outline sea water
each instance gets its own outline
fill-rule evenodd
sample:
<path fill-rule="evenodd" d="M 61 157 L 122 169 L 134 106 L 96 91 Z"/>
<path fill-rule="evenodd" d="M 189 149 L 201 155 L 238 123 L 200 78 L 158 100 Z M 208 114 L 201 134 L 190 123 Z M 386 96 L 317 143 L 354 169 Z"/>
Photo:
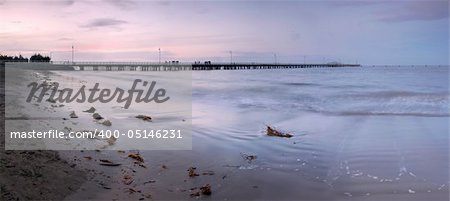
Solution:
<path fill-rule="evenodd" d="M 300 69 L 214 71 L 192 71 L 192 151 L 140 151 L 147 162 L 148 169 L 136 172 L 135 178 L 152 179 L 158 181 L 150 187 L 154 198 L 175 199 L 189 199 L 188 189 L 201 186 L 207 183 L 212 186 L 212 199 L 247 200 L 252 199 L 271 200 L 448 200 L 449 178 L 449 67 L 414 67 L 401 67 L 322 68 Z M 123 80 L 131 82 L 137 76 L 151 75 L 152 72 L 109 72 L 105 74 L 96 74 L 96 79 Z M 265 132 L 268 125 L 285 132 L 293 133 L 293 138 L 268 137 Z M 213 171 L 213 175 L 188 178 L 186 170 L 190 167 L 196 167 L 199 173 Z M 163 164 L 168 168 L 163 171 L 159 167 Z M 68 72 L 84 74 L 96 72 Z M 250 161 L 246 156 L 255 156 Z"/>

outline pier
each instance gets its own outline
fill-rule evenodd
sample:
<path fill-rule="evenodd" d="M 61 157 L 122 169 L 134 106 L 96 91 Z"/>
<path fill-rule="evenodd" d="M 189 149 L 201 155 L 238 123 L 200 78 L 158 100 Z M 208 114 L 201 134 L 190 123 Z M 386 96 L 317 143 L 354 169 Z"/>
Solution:
<path fill-rule="evenodd" d="M 27 67 L 35 69 L 62 70 L 94 71 L 192 71 L 227 70 L 246 70 L 269 69 L 283 69 L 306 68 L 326 68 L 349 67 L 361 67 L 361 64 L 342 64 L 338 63 L 316 64 L 300 64 L 278 63 L 213 63 L 209 62 L 201 63 L 181 63 L 177 62 L 165 63 L 143 62 L 7 62 L 6 65 L 13 67 Z"/>
<path fill-rule="evenodd" d="M 202 63 L 204 64 L 196 63 L 156 63 L 134 62 L 76 62 L 72 64 L 67 64 L 72 66 L 75 70 L 112 71 L 169 71 L 190 70 L 194 71 L 223 70 L 243 70 L 266 69 L 277 69 L 300 68 L 308 68 L 337 67 L 360 67 L 360 64 L 338 64 L 334 63 L 330 64 L 278 64 L 256 63 Z"/>

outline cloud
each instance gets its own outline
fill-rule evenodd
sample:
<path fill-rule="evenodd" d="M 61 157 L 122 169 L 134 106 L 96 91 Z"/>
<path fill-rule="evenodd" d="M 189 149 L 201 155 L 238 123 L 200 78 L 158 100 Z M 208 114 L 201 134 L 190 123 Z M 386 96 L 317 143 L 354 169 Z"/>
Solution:
<path fill-rule="evenodd" d="M 79 27 L 88 28 L 106 27 L 116 27 L 123 24 L 127 24 L 128 22 L 123 20 L 119 20 L 112 18 L 97 18 L 99 19 L 95 19 L 84 25 L 82 25 Z"/>
<path fill-rule="evenodd" d="M 72 6 L 75 2 L 75 0 L 51 0 L 45 3 L 49 4 L 47 5 L 64 6 L 62 7 L 68 6 Z M 39 3 L 39 1 L 35 1 L 38 3 Z"/>
<path fill-rule="evenodd" d="M 73 39 L 72 38 L 62 37 L 63 38 L 59 38 L 58 41 L 72 41 Z"/>
<path fill-rule="evenodd" d="M 137 4 L 134 1 L 130 0 L 102 0 L 105 2 L 109 4 L 117 7 L 123 9 L 129 9 L 135 6 Z"/>
<path fill-rule="evenodd" d="M 76 2 L 73 0 L 64 0 L 60 1 L 55 1 L 55 3 L 57 3 L 61 5 L 68 6 L 70 6 L 74 4 Z"/>
<path fill-rule="evenodd" d="M 401 2 L 392 8 L 383 10 L 382 12 L 378 12 L 376 16 L 379 16 L 379 20 L 387 22 L 394 22 L 415 21 L 420 20 L 424 21 L 431 20 L 438 20 L 448 18 L 449 14 L 448 1 L 416 1 L 414 2 Z"/>

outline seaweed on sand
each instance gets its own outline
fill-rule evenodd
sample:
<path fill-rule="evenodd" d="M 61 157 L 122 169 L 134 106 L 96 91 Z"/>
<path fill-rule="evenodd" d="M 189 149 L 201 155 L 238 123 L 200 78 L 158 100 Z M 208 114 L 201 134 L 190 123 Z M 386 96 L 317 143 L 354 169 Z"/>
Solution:
<path fill-rule="evenodd" d="M 197 167 L 191 167 L 188 169 L 188 173 L 189 177 L 193 177 L 198 176 L 200 175 L 195 172 L 196 168 Z"/>
<path fill-rule="evenodd" d="M 95 112 L 92 116 L 95 120 L 99 120 L 104 119 L 100 114 L 96 113 Z"/>
<path fill-rule="evenodd" d="M 292 134 L 279 131 L 274 128 L 270 126 L 266 125 L 267 129 L 266 130 L 267 135 L 270 136 L 284 137 L 289 138 L 294 136 Z"/>
<path fill-rule="evenodd" d="M 139 155 L 141 154 L 135 153 L 131 153 L 127 156 L 138 161 L 139 162 L 143 163 L 144 161 L 144 159 Z"/>
<path fill-rule="evenodd" d="M 205 184 L 205 185 L 200 188 L 200 189 L 202 193 L 202 194 L 207 195 L 211 195 L 212 191 L 211 190 L 211 186 L 209 184 Z"/>
<path fill-rule="evenodd" d="M 139 115 L 135 116 L 135 118 L 142 119 L 142 120 L 151 122 L 152 120 L 153 119 L 149 116 L 145 115 Z"/>
<path fill-rule="evenodd" d="M 257 157 L 258 156 L 249 154 L 241 153 L 240 153 L 243 159 L 244 159 L 248 162 L 250 163 L 257 158 Z"/>

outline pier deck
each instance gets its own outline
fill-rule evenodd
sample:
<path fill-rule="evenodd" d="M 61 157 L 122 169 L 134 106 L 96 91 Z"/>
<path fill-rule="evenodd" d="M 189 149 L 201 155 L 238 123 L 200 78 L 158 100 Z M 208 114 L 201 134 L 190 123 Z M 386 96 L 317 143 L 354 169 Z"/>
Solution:
<path fill-rule="evenodd" d="M 279 69 L 302 68 L 318 68 L 327 67 L 331 68 L 342 67 L 359 67 L 362 65 L 356 64 L 338 64 L 334 63 L 324 64 L 301 64 L 271 63 L 273 64 L 265 63 L 209 63 L 205 64 L 179 63 L 163 63 L 137 62 L 5 62 L 6 66 L 32 68 L 32 69 L 65 70 L 97 71 L 173 71 L 190 70 L 194 71 L 219 70 L 242 70 L 265 69 Z"/>
<path fill-rule="evenodd" d="M 123 63 L 101 62 L 90 63 L 86 62 L 76 62 L 73 64 L 67 64 L 72 66 L 76 70 L 95 70 L 118 71 L 126 70 L 135 71 L 168 71 L 191 70 L 195 71 L 202 70 L 240 70 L 263 69 L 277 69 L 300 68 L 309 68 L 332 67 L 360 67 L 360 64 L 275 64 L 253 63 L 223 63 L 201 64 L 180 63 L 178 64 L 166 64 L 144 63 Z"/>

